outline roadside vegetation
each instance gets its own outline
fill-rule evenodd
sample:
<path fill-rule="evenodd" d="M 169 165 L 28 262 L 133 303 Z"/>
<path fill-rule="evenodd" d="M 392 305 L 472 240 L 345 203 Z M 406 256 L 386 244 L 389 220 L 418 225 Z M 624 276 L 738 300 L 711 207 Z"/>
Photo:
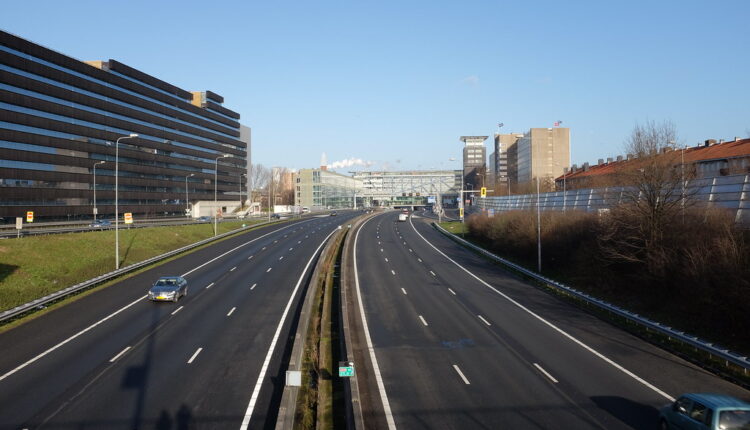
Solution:
<path fill-rule="evenodd" d="M 0 312 L 9 309 L 111 271 L 115 270 L 115 230 L 89 232 L 34 236 L 0 241 Z M 120 267 L 126 266 L 208 238 L 213 235 L 213 223 L 178 226 L 120 229 Z M 231 221 L 217 224 L 219 234 L 240 228 L 244 224 L 253 224 L 261 221 Z"/>
<path fill-rule="evenodd" d="M 636 155 L 636 162 L 613 178 L 617 183 L 630 186 L 633 191 L 623 197 L 622 204 L 600 214 L 574 212 L 543 212 L 541 218 L 542 272 L 571 286 L 635 312 L 743 353 L 750 353 L 750 334 L 746 328 L 750 310 L 750 231 L 739 228 L 727 211 L 701 205 L 684 192 L 683 183 L 693 173 L 679 163 L 679 151 L 673 150 L 676 133 L 670 123 L 650 123 L 635 128 L 626 146 L 627 153 Z M 467 219 L 467 237 L 495 253 L 534 270 L 537 266 L 537 214 L 533 210 L 502 213 L 492 218 L 476 215 Z"/>

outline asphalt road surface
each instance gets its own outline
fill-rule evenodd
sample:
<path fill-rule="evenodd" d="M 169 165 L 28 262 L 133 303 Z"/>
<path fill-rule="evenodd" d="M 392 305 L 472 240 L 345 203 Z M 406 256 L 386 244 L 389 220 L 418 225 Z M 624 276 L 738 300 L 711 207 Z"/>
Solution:
<path fill-rule="evenodd" d="M 656 429 L 658 408 L 684 392 L 722 392 L 749 399 L 748 392 L 616 328 L 524 282 L 460 246 L 433 229 L 418 212 L 406 222 L 398 222 L 396 210 L 369 219 L 356 234 L 355 257 L 357 285 L 371 345 L 374 368 L 383 384 L 365 386 L 383 419 L 372 423 L 371 428 L 449 429 Z"/>
<path fill-rule="evenodd" d="M 272 225 L 222 241 L 138 274 L 53 311 L 0 335 L 0 428 L 98 429 L 265 428 L 274 427 L 284 381 L 282 361 L 289 356 L 301 296 L 321 245 L 334 230 L 356 214 L 343 212 L 336 217 L 321 217 Z M 177 303 L 151 303 L 145 295 L 153 281 L 163 275 L 183 275 L 189 282 L 189 293 Z"/>

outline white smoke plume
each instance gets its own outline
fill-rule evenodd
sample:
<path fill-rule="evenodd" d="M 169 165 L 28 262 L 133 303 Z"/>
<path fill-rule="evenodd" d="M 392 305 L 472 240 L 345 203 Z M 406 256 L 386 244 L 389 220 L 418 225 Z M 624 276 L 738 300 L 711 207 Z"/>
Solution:
<path fill-rule="evenodd" d="M 373 165 L 375 163 L 372 161 L 365 161 L 359 158 L 350 158 L 331 163 L 326 166 L 330 169 L 335 169 L 346 168 L 354 166 L 361 166 L 368 167 Z"/>

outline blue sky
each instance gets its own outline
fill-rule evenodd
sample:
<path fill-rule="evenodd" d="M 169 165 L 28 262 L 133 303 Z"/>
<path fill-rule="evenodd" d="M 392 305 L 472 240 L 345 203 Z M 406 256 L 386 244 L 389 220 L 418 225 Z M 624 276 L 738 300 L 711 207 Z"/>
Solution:
<path fill-rule="evenodd" d="M 461 135 L 492 135 L 500 121 L 505 124 L 502 132 L 521 132 L 531 127 L 550 127 L 558 119 L 571 129 L 571 163 L 581 163 L 620 154 L 627 135 L 637 122 L 671 120 L 676 124 L 681 144 L 694 144 L 707 138 L 726 139 L 750 134 L 750 1 L 516 1 L 512 2 L 384 1 L 373 2 L 287 1 L 37 1 L 3 2 L 0 28 L 83 61 L 113 58 L 187 90 L 211 90 L 225 97 L 225 106 L 242 114 L 242 122 L 253 128 L 253 162 L 293 168 L 316 167 L 324 151 L 329 162 L 354 158 L 373 163 L 369 169 L 460 168 Z"/>

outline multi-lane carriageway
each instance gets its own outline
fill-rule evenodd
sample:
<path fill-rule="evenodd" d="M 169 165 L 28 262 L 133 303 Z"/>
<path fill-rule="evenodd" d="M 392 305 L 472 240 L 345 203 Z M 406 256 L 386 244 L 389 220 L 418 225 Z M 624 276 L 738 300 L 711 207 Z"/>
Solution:
<path fill-rule="evenodd" d="M 363 413 L 369 428 L 448 429 L 480 428 L 487 429 L 655 429 L 658 409 L 683 392 L 721 392 L 750 400 L 750 393 L 587 314 L 527 284 L 462 247 L 431 228 L 420 211 L 407 222 L 398 222 L 396 213 L 390 212 L 370 218 L 354 235 L 354 279 L 352 307 L 357 312 L 355 324 L 363 330 L 355 360 L 366 365 L 369 377 L 363 393 Z"/>
<path fill-rule="evenodd" d="M 282 363 L 289 352 L 288 341 L 300 303 L 301 292 L 313 268 L 315 258 L 325 239 L 355 215 L 343 213 L 336 217 L 323 217 L 272 225 L 227 239 L 118 282 L 0 335 L 0 429 L 43 428 L 66 429 L 205 428 L 265 428 L 274 426 L 284 380 Z M 160 275 L 183 275 L 189 282 L 189 294 L 177 303 L 150 303 L 146 298 L 147 289 Z"/>
<path fill-rule="evenodd" d="M 352 231 L 353 246 L 349 294 L 354 354 L 366 428 L 654 429 L 657 408 L 684 391 L 710 391 L 750 398 L 748 392 L 543 293 L 455 244 L 432 229 L 421 214 L 399 223 L 396 211 L 374 215 Z M 339 225 L 346 225 L 354 214 L 341 213 L 338 217 L 317 218 L 272 225 L 225 240 L 146 271 L 88 295 L 0 335 L 0 428 L 98 429 L 103 428 L 272 428 L 276 420 L 296 314 L 318 250 Z M 169 274 L 184 275 L 190 284 L 189 295 L 177 303 L 149 303 L 144 294 L 156 277 Z"/>

